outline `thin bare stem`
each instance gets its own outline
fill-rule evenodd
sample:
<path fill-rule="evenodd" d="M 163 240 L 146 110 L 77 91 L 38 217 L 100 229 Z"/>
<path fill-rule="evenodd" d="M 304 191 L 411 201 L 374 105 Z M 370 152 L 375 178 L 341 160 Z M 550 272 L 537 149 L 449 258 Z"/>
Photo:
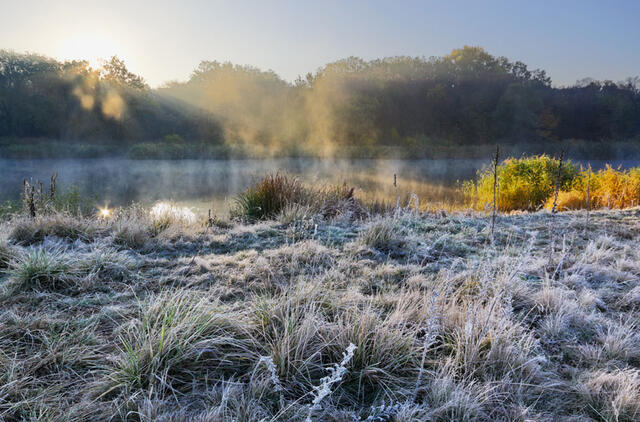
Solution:
<path fill-rule="evenodd" d="M 561 186 L 562 170 L 564 155 L 564 150 L 562 150 L 560 154 L 558 169 L 558 171 L 556 181 L 554 194 L 554 198 L 552 210 L 552 214 L 556 214 L 557 212 L 557 204 L 559 192 Z"/>
<path fill-rule="evenodd" d="M 493 192 L 493 205 L 491 225 L 491 236 L 493 240 L 494 234 L 495 224 L 498 207 L 498 180 L 497 171 L 499 160 L 499 146 L 496 146 L 496 150 L 493 162 L 493 173 L 494 177 Z"/>
<path fill-rule="evenodd" d="M 587 211 L 586 218 L 585 231 L 588 230 L 590 213 L 590 193 L 591 171 L 591 166 L 589 163 L 588 172 L 588 179 L 586 191 L 586 207 Z"/>

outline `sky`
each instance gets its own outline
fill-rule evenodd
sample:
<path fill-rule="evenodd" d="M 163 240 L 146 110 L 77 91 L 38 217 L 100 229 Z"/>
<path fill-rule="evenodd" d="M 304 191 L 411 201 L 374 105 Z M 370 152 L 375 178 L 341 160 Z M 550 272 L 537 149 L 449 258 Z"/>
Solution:
<path fill-rule="evenodd" d="M 332 61 L 351 56 L 371 59 L 397 55 L 420 56 L 441 56 L 465 45 L 482 46 L 491 54 L 525 62 L 529 67 L 545 69 L 555 85 L 569 85 L 585 77 L 618 81 L 630 76 L 640 75 L 640 0 L 477 1 L 431 0 L 348 1 L 208 0 L 156 1 L 0 0 L 0 49 L 35 52 L 59 59 L 88 59 L 94 64 L 115 54 L 124 59 L 130 70 L 141 75 L 154 87 L 171 80 L 185 80 L 201 60 L 229 61 L 273 70 L 286 80 L 291 81 Z"/>

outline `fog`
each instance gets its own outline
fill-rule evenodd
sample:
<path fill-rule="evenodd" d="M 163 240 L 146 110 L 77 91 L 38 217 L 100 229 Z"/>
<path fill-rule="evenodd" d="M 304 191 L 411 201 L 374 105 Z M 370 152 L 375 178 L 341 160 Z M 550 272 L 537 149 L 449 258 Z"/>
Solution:
<path fill-rule="evenodd" d="M 509 155 L 567 152 L 569 157 L 609 159 L 623 154 L 640 158 L 640 77 L 618 82 L 586 80 L 567 88 L 555 88 L 543 69 L 530 69 L 522 62 L 494 56 L 480 47 L 465 46 L 444 56 L 431 58 L 398 56 L 369 60 L 351 57 L 329 63 L 289 84 L 272 71 L 249 66 L 205 60 L 197 66 L 186 81 L 172 81 L 152 90 L 140 75 L 133 74 L 117 55 L 106 61 L 100 69 L 94 69 L 85 61 L 61 62 L 43 56 L 0 50 L 0 156 L 7 158 L 101 157 L 112 156 L 146 159 L 299 157 L 342 158 L 488 158 L 497 143 Z"/>
<path fill-rule="evenodd" d="M 415 193 L 424 201 L 450 201 L 456 199 L 454 191 L 457 180 L 473 178 L 476 170 L 486 163 L 479 160 L 426 160 L 414 161 L 390 160 L 272 159 L 232 160 L 154 160 L 102 159 L 46 160 L 0 160 L 4 182 L 0 187 L 0 200 L 19 199 L 23 179 L 30 179 L 47 181 L 53 171 L 58 172 L 58 184 L 61 190 L 75 185 L 82 194 L 92 197 L 99 205 L 106 203 L 112 206 L 127 205 L 133 202 L 149 203 L 160 200 L 170 200 L 188 205 L 200 210 L 210 209 L 225 213 L 233 196 L 267 173 L 282 171 L 298 176 L 307 183 L 322 184 L 330 183 L 354 185 L 359 196 L 390 200 L 396 196 L 392 178 L 397 175 L 399 195 Z"/>
<path fill-rule="evenodd" d="M 463 199 L 457 189 L 459 181 L 472 179 L 481 167 L 488 164 L 488 160 L 376 160 L 296 159 L 208 160 L 155 160 L 103 159 L 43 160 L 12 160 L 0 159 L 0 167 L 3 178 L 0 188 L 0 201 L 20 199 L 23 178 L 47 182 L 53 170 L 58 173 L 58 185 L 61 190 L 74 186 L 83 194 L 95 201 L 96 205 L 122 206 L 137 202 L 149 205 L 155 201 L 170 200 L 190 207 L 201 213 L 211 209 L 220 214 L 226 213 L 234 196 L 258 178 L 269 172 L 283 171 L 297 176 L 307 183 L 318 184 L 347 184 L 356 188 L 356 195 L 363 198 L 395 202 L 394 174 L 397 174 L 398 194 L 403 199 L 412 194 L 417 195 L 421 204 L 457 204 Z M 638 161 L 611 161 L 614 166 L 630 167 L 638 165 Z M 595 170 L 604 167 L 605 161 L 590 161 Z"/>

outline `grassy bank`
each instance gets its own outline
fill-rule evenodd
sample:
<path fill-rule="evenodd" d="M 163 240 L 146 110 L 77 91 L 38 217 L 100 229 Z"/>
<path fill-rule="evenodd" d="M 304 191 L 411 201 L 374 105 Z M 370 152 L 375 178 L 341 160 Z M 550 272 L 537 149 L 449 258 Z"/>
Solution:
<path fill-rule="evenodd" d="M 640 336 L 638 332 L 640 297 L 640 209 L 591 212 L 588 228 L 584 210 L 552 215 L 546 211 L 499 217 L 492 237 L 489 218 L 477 213 L 354 212 L 353 205 L 335 206 L 331 214 L 318 213 L 311 203 L 303 212 L 286 206 L 255 223 L 201 217 L 170 205 L 116 210 L 102 217 L 78 217 L 54 211 L 31 218 L 19 214 L 0 223 L 0 420 L 276 421 L 577 420 L 633 421 L 640 417 Z"/>

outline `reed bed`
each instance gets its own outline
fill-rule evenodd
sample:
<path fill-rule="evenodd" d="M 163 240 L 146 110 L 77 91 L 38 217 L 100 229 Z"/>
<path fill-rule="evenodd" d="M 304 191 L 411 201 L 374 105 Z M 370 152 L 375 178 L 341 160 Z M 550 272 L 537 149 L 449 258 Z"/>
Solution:
<path fill-rule="evenodd" d="M 560 160 L 544 155 L 518 159 L 510 158 L 503 161 L 497 168 L 497 189 L 494 189 L 494 176 L 492 168 L 486 168 L 480 171 L 476 180 L 464 182 L 462 190 L 466 196 L 469 206 L 476 209 L 492 208 L 494 191 L 498 192 L 497 202 L 499 210 L 505 212 L 519 210 L 535 211 L 544 208 L 552 210 L 555 202 L 558 211 L 598 208 L 621 209 L 640 205 L 640 168 L 622 169 L 609 166 L 596 171 L 577 165 L 569 160 L 564 162 L 560 170 Z"/>

